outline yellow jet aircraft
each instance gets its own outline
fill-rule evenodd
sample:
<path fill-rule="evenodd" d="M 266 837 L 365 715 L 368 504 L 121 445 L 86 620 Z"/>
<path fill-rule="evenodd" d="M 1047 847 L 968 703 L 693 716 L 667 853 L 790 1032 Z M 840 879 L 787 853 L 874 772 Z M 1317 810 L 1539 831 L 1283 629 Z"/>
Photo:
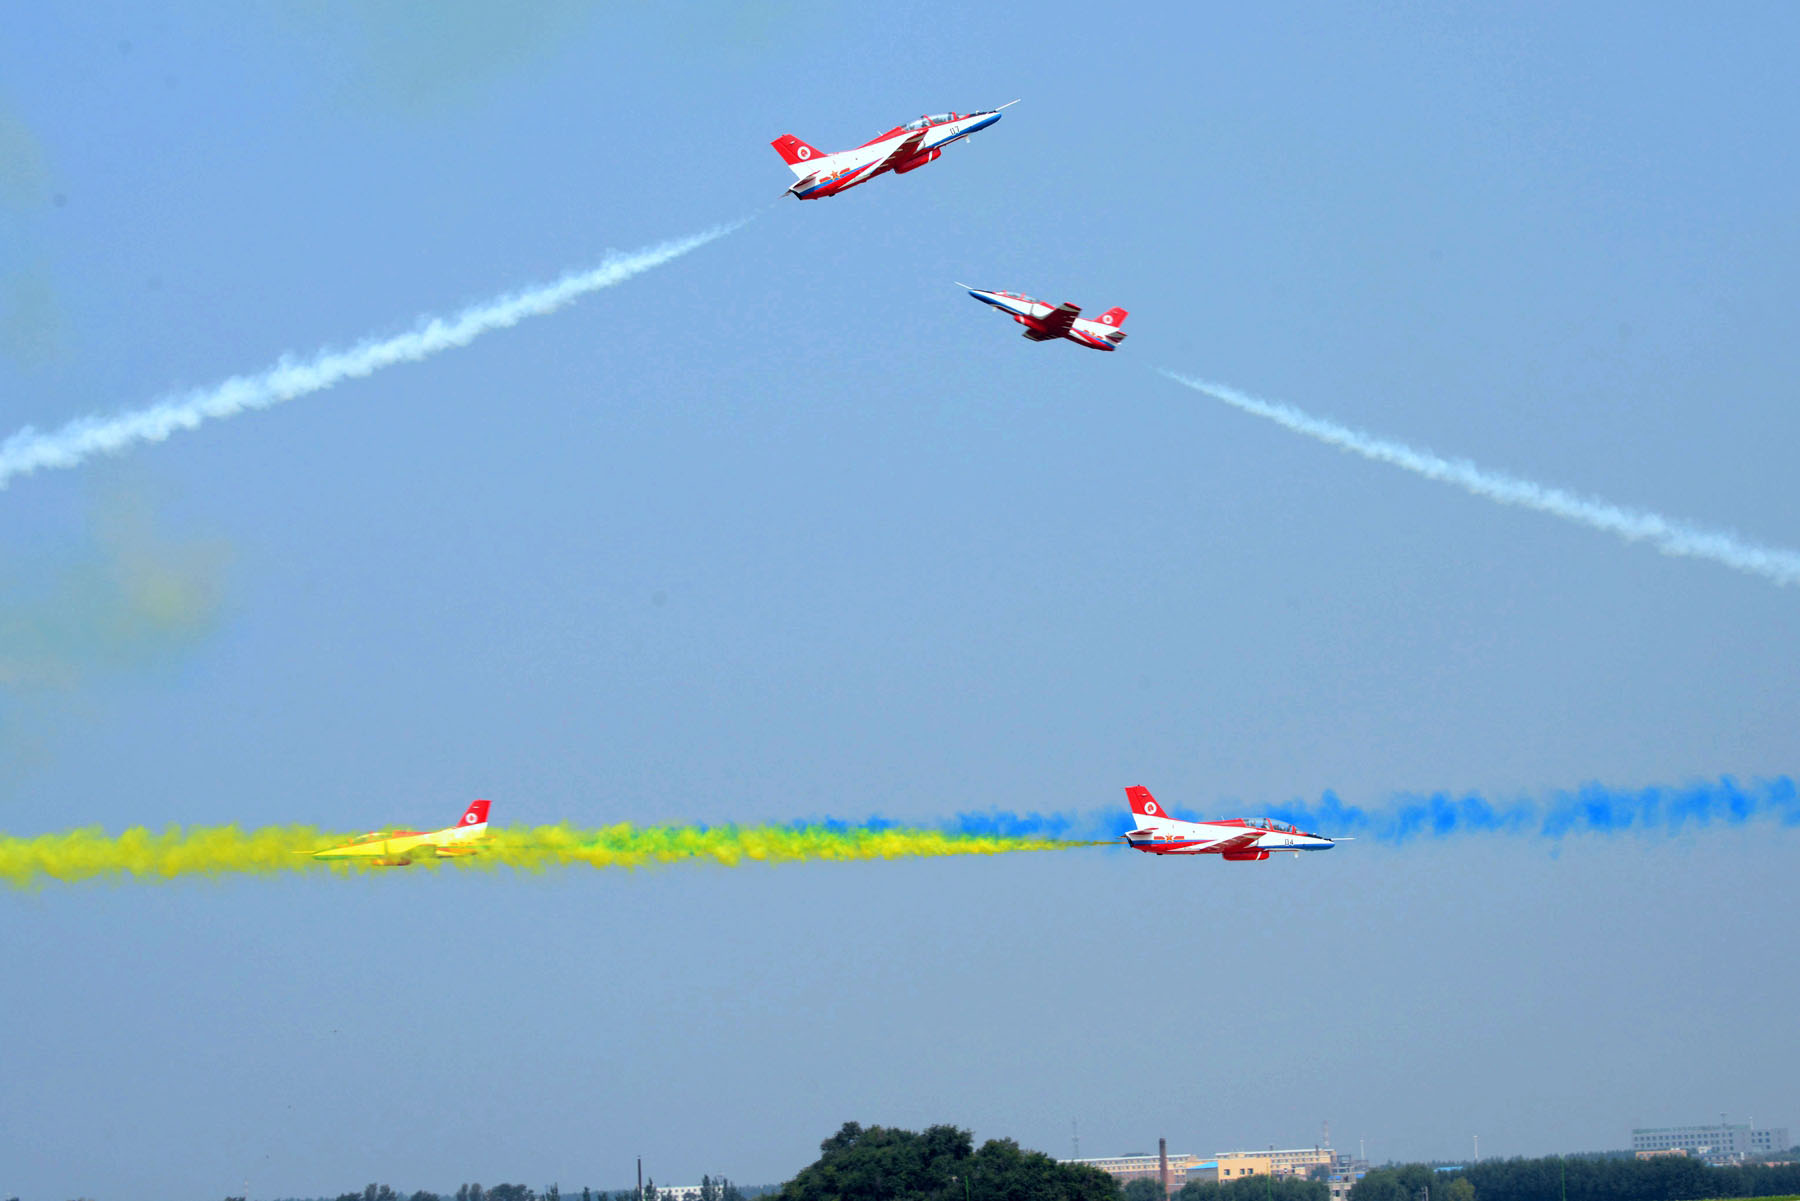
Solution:
<path fill-rule="evenodd" d="M 430 832 L 403 830 L 376 831 L 361 836 L 345 844 L 310 853 L 317 860 L 356 860 L 375 866 L 409 866 L 418 859 L 453 858 L 472 855 L 481 851 L 480 843 L 486 836 L 490 801 L 477 799 L 470 804 L 457 825 Z"/>

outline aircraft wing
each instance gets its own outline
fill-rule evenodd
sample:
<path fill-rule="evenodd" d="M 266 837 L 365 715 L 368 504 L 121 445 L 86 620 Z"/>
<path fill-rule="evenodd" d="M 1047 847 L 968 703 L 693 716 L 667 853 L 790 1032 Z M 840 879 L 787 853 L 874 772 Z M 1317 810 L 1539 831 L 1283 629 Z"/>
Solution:
<path fill-rule="evenodd" d="M 900 140 L 895 147 L 880 163 L 880 168 L 889 168 L 905 162 L 917 154 L 929 131 L 929 127 L 917 131 Z"/>
<path fill-rule="evenodd" d="M 1043 328 L 1044 337 L 1062 337 L 1069 333 L 1081 311 L 1078 306 L 1068 302 L 1064 303 L 1039 320 Z"/>
<path fill-rule="evenodd" d="M 1221 853 L 1245 850 L 1253 847 L 1264 832 L 1257 830 L 1233 836 L 1210 845 L 1204 848 L 1206 853 Z"/>

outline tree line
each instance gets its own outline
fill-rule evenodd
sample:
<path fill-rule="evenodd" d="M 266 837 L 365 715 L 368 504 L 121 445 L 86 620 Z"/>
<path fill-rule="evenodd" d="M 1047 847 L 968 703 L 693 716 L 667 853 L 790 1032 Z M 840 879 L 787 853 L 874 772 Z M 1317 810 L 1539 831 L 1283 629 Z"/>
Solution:
<path fill-rule="evenodd" d="M 1410 1164 L 1373 1169 L 1351 1189 L 1350 1201 L 1699 1201 L 1712 1198 L 1758 1198 L 1800 1194 L 1800 1164 L 1714 1166 L 1687 1156 L 1661 1156 L 1649 1159 L 1584 1157 L 1495 1160 L 1451 1168 Z"/>
<path fill-rule="evenodd" d="M 849 1122 L 820 1145 L 820 1157 L 776 1190 L 743 1189 L 725 1178 L 702 1177 L 699 1201 L 745 1201 L 770 1191 L 761 1201 L 1164 1201 L 1159 1181 L 1141 1178 L 1124 1185 L 1092 1166 L 1059 1162 L 1042 1153 L 1023 1150 L 1012 1139 L 993 1139 L 976 1148 L 970 1131 L 940 1124 L 919 1132 Z M 1355 1184 L 1348 1201 L 1704 1201 L 1715 1198 L 1800 1198 L 1800 1164 L 1714 1167 L 1694 1158 L 1671 1156 L 1649 1159 L 1584 1157 L 1496 1160 L 1449 1168 L 1417 1163 L 1376 1168 Z M 1329 1189 L 1322 1180 L 1252 1176 L 1221 1183 L 1189 1182 L 1174 1194 L 1173 1201 L 1328 1201 Z M 467 1184 L 447 1196 L 424 1191 L 402 1195 L 386 1185 L 369 1184 L 363 1191 L 340 1194 L 334 1201 L 566 1201 L 556 1184 L 538 1192 L 522 1184 Z M 652 1179 L 643 1190 L 599 1191 L 586 1188 L 565 1197 L 573 1201 L 667 1201 Z"/>
<path fill-rule="evenodd" d="M 566 1201 L 559 1185 L 551 1184 L 541 1192 L 523 1184 L 503 1183 L 484 1188 L 480 1183 L 465 1183 L 450 1195 L 421 1190 L 408 1194 L 398 1192 L 386 1184 L 369 1183 L 362 1191 L 339 1194 L 334 1201 Z M 611 1192 L 583 1187 L 579 1194 L 572 1192 L 566 1196 L 569 1201 L 645 1201 L 662 1201 L 666 1194 L 649 1178 L 640 1194 L 636 1188 Z M 764 1190 L 754 1189 L 748 1193 L 725 1177 L 702 1176 L 698 1201 L 744 1201 Z M 245 1198 L 227 1197 L 224 1201 L 246 1201 Z"/>

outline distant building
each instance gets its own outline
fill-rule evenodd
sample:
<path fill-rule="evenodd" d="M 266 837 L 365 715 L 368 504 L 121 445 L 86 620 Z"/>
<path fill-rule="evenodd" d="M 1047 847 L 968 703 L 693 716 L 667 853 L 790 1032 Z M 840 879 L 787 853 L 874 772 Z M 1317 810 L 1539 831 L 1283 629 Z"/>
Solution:
<path fill-rule="evenodd" d="M 1634 1153 L 1636 1159 L 1642 1160 L 1666 1157 L 1687 1157 L 1687 1151 L 1680 1147 L 1671 1147 L 1666 1149 L 1650 1150 L 1639 1150 Z"/>
<path fill-rule="evenodd" d="M 1095 1167 L 1113 1177 L 1123 1184 L 1136 1179 L 1160 1180 L 1161 1168 L 1159 1156 L 1155 1154 L 1139 1154 L 1126 1156 L 1059 1160 L 1063 1163 Z M 1171 1189 L 1178 1189 L 1187 1181 L 1190 1170 L 1200 1166 L 1200 1160 L 1194 1155 L 1169 1153 L 1168 1158 Z"/>
<path fill-rule="evenodd" d="M 1346 1153 L 1339 1153 L 1332 1165 L 1327 1180 L 1330 1201 L 1347 1201 L 1354 1184 L 1367 1174 L 1369 1167 L 1367 1160 L 1352 1157 Z"/>
<path fill-rule="evenodd" d="M 1632 1151 L 1637 1152 L 1678 1150 L 1687 1154 L 1712 1159 L 1739 1159 L 1770 1154 L 1788 1149 L 1791 1145 L 1786 1128 L 1756 1129 L 1747 1124 L 1720 1123 L 1662 1128 L 1637 1128 L 1632 1130 Z"/>
<path fill-rule="evenodd" d="M 1272 1162 L 1269 1156 L 1246 1152 L 1218 1153 L 1216 1157 L 1218 1178 L 1221 1184 L 1247 1176 L 1273 1175 Z"/>
<path fill-rule="evenodd" d="M 1247 1176 L 1272 1175 L 1277 1177 L 1325 1175 L 1336 1163 L 1336 1154 L 1330 1148 L 1305 1148 L 1259 1151 L 1221 1152 L 1217 1157 L 1219 1182 L 1224 1183 Z"/>

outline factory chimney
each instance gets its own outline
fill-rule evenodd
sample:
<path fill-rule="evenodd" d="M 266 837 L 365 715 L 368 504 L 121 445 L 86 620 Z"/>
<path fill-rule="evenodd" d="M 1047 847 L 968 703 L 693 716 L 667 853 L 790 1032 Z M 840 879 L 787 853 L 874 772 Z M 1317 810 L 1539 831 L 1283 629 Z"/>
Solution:
<path fill-rule="evenodd" d="M 1166 1148 L 1166 1138 L 1159 1138 L 1159 1167 L 1160 1181 L 1165 1198 L 1171 1194 L 1171 1185 L 1168 1158 Z"/>

